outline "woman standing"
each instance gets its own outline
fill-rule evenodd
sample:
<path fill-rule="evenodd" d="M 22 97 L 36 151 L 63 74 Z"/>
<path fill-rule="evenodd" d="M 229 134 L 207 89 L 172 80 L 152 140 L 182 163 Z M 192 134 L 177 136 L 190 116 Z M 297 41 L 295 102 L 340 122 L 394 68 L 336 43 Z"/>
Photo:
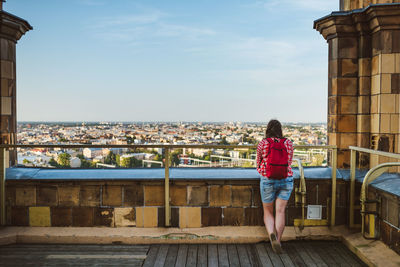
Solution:
<path fill-rule="evenodd" d="M 277 120 L 270 120 L 267 126 L 264 139 L 259 142 L 257 149 L 257 171 L 261 174 L 260 187 L 261 198 L 263 203 L 264 221 L 266 228 L 273 250 L 277 253 L 283 253 L 280 242 L 285 226 L 285 209 L 293 188 L 293 174 L 291 166 L 293 155 L 293 145 L 291 141 L 283 137 L 281 123 Z M 275 217 L 273 212 L 275 204 Z"/>

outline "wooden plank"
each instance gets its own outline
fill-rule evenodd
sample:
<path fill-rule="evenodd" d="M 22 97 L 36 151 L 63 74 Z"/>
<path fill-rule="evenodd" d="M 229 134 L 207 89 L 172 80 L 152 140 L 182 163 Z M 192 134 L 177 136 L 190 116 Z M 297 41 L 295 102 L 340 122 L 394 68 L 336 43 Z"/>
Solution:
<path fill-rule="evenodd" d="M 357 258 L 351 251 L 347 249 L 344 244 L 337 242 L 337 244 L 333 243 L 332 244 L 333 248 L 339 253 L 347 259 L 348 264 L 351 264 L 351 266 L 363 266 L 362 261 Z"/>
<path fill-rule="evenodd" d="M 280 267 L 284 267 L 284 266 L 278 254 L 275 253 L 272 249 L 271 245 L 268 243 L 264 243 L 264 246 L 274 266 Z"/>
<path fill-rule="evenodd" d="M 220 267 L 226 266 L 228 267 L 229 265 L 229 261 L 228 256 L 227 249 L 225 244 L 218 244 L 218 262 Z"/>
<path fill-rule="evenodd" d="M 285 267 L 294 267 L 295 265 L 292 261 L 285 248 L 285 244 L 286 243 L 282 242 L 282 247 L 283 253 L 278 255 L 280 258 L 282 262 Z"/>
<path fill-rule="evenodd" d="M 246 247 L 246 245 L 242 244 L 237 244 L 236 246 L 238 253 L 238 255 L 241 267 L 242 266 L 251 266 L 251 264 L 248 253 Z"/>
<path fill-rule="evenodd" d="M 165 245 L 161 245 L 158 251 L 156 259 L 154 265 L 154 267 L 163 267 L 165 262 L 166 257 L 168 252 L 169 245 L 167 244 Z"/>
<path fill-rule="evenodd" d="M 298 242 L 294 243 L 291 245 L 294 246 L 295 249 L 302 259 L 307 266 L 312 267 L 317 266 L 316 264 L 311 257 L 304 248 L 302 243 Z"/>
<path fill-rule="evenodd" d="M 327 265 L 331 267 L 337 266 L 338 265 L 337 263 L 332 257 L 329 253 L 327 253 L 326 249 L 322 248 L 320 242 L 316 242 L 318 243 L 313 243 L 314 250 L 318 253 L 325 263 Z"/>
<path fill-rule="evenodd" d="M 143 267 L 150 267 L 154 266 L 155 261 L 157 256 L 160 245 L 152 245 L 149 250 L 147 257 L 143 264 Z"/>
<path fill-rule="evenodd" d="M 340 255 L 336 250 L 332 249 L 332 247 L 329 243 L 331 242 L 321 242 L 320 245 L 320 247 L 328 253 L 336 263 L 336 264 L 341 266 L 345 266 L 348 264 L 345 258 Z"/>
<path fill-rule="evenodd" d="M 287 253 L 291 259 L 295 266 L 302 266 L 306 267 L 306 265 L 300 256 L 297 252 L 293 245 L 293 242 L 289 242 L 285 243 L 285 249 L 287 252 Z"/>
<path fill-rule="evenodd" d="M 198 245 L 189 245 L 187 256 L 187 261 L 186 265 L 189 266 L 196 266 L 197 262 L 197 255 Z"/>
<path fill-rule="evenodd" d="M 167 255 L 164 266 L 175 266 L 177 256 L 178 252 L 179 245 L 170 245 L 168 251 Z"/>
<path fill-rule="evenodd" d="M 240 264 L 238 254 L 236 247 L 237 246 L 233 244 L 229 244 L 228 246 L 227 244 L 227 249 L 229 262 L 229 266 L 241 267 L 240 266 Z"/>
<path fill-rule="evenodd" d="M 207 267 L 207 246 L 206 244 L 202 244 L 198 246 L 197 262 L 197 266 L 202 267 Z"/>
<path fill-rule="evenodd" d="M 248 251 L 249 259 L 252 267 L 253 266 L 259 266 L 259 261 L 256 249 L 254 244 L 247 244 L 246 247 L 247 253 Z"/>
<path fill-rule="evenodd" d="M 175 266 L 186 266 L 187 253 L 188 249 L 188 245 L 184 244 L 179 245 L 179 247 L 176 262 Z"/>
<path fill-rule="evenodd" d="M 217 245 L 211 244 L 209 245 L 208 246 L 208 254 L 207 252 L 208 258 L 208 267 L 218 267 L 218 249 Z"/>
<path fill-rule="evenodd" d="M 313 246 L 313 242 L 309 242 L 305 241 L 307 242 L 302 242 L 301 245 L 307 252 L 313 260 L 317 266 L 326 267 L 328 266 L 318 253 L 317 253 L 315 249 L 318 246 L 314 245 Z"/>
<path fill-rule="evenodd" d="M 259 262 L 261 266 L 273 266 L 273 265 L 271 261 L 265 248 L 264 243 L 259 243 L 255 245 L 257 253 L 258 254 Z"/>

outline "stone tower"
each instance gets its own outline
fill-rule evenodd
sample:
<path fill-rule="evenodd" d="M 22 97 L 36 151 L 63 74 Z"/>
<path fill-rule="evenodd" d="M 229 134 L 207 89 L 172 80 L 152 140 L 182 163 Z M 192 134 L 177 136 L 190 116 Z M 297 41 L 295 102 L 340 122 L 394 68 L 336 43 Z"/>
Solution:
<path fill-rule="evenodd" d="M 16 133 L 17 129 L 16 114 L 16 43 L 26 32 L 32 29 L 31 25 L 26 21 L 3 10 L 3 1 L 0 1 L 0 81 L 0 112 L 1 110 L 0 119 L 0 143 L 5 144 L 12 144 L 16 142 Z M 13 164 L 16 158 L 14 153 L 10 153 L 10 163 Z"/>
<path fill-rule="evenodd" d="M 314 28 L 320 32 L 329 44 L 328 91 L 328 140 L 329 144 L 338 146 L 338 166 L 344 168 L 350 167 L 350 155 L 349 146 L 356 146 L 381 150 L 391 152 L 400 153 L 400 131 L 399 127 L 400 101 L 400 0 L 340 0 L 340 11 L 335 12 L 314 22 Z M 386 160 L 382 157 L 361 155 L 359 162 L 361 167 L 373 166 Z"/>

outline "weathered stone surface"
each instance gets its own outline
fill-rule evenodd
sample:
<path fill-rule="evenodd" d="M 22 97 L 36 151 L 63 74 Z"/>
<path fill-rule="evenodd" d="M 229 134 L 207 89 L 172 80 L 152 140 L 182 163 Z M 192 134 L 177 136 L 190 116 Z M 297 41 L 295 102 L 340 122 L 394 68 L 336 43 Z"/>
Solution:
<path fill-rule="evenodd" d="M 139 227 L 143 227 L 148 228 L 157 227 L 158 221 L 158 212 L 157 207 L 136 207 L 136 226 Z"/>
<path fill-rule="evenodd" d="M 60 227 L 72 226 L 72 208 L 70 207 L 51 207 L 51 226 Z"/>
<path fill-rule="evenodd" d="M 0 64 L 1 70 L 1 74 L 0 72 L 1 78 L 11 79 L 15 79 L 14 66 L 15 63 L 13 61 L 5 60 L 1 60 Z"/>
<path fill-rule="evenodd" d="M 343 59 L 341 60 L 340 61 L 341 65 L 340 66 L 341 70 L 340 75 L 343 77 L 357 77 L 358 71 L 358 60 L 354 59 Z"/>
<path fill-rule="evenodd" d="M 114 209 L 112 208 L 95 208 L 94 211 L 94 226 L 99 226 L 114 227 Z"/>
<path fill-rule="evenodd" d="M 80 206 L 100 206 L 100 186 L 81 186 L 80 191 Z"/>
<path fill-rule="evenodd" d="M 221 186 L 217 185 L 215 186 L 210 186 L 210 206 L 230 206 L 231 204 L 231 188 L 229 185 L 225 185 Z"/>
<path fill-rule="evenodd" d="M 136 224 L 136 215 L 135 208 L 131 207 L 133 208 L 116 208 L 114 209 L 115 217 L 115 226 L 118 227 L 135 226 Z"/>
<path fill-rule="evenodd" d="M 223 208 L 223 218 L 222 223 L 223 225 L 242 226 L 244 225 L 244 209 L 242 208 Z"/>
<path fill-rule="evenodd" d="M 59 206 L 79 206 L 79 199 L 80 187 L 78 186 L 60 186 L 58 188 Z"/>
<path fill-rule="evenodd" d="M 53 186 L 38 186 L 37 189 L 37 205 L 42 206 L 56 206 L 58 205 L 57 192 L 57 187 Z"/>
<path fill-rule="evenodd" d="M 337 38 L 338 40 L 338 54 L 339 58 L 346 59 L 356 59 L 358 56 L 358 42 L 356 38 Z"/>
<path fill-rule="evenodd" d="M 333 83 L 333 80 L 332 82 L 332 86 L 335 86 L 337 91 L 337 95 L 346 95 L 355 96 L 357 93 L 357 78 L 338 78 L 334 81 L 336 81 L 336 84 Z"/>
<path fill-rule="evenodd" d="M 32 226 L 46 227 L 51 226 L 50 213 L 50 207 L 29 207 L 29 225 Z"/>
<path fill-rule="evenodd" d="M 202 225 L 203 227 L 212 226 L 221 226 L 222 224 L 222 209 L 221 207 L 207 208 L 203 207 L 201 210 L 201 217 Z"/>
<path fill-rule="evenodd" d="M 144 202 L 144 195 L 143 186 L 138 184 L 134 186 L 125 186 L 124 189 L 124 206 L 129 206 L 134 207 L 139 206 L 143 206 Z"/>
<path fill-rule="evenodd" d="M 371 78 L 369 77 L 360 77 L 359 80 L 359 94 L 362 95 L 369 95 L 371 92 Z"/>
<path fill-rule="evenodd" d="M 29 224 L 29 216 L 28 207 L 12 207 L 11 210 L 11 225 L 16 226 L 28 226 Z"/>
<path fill-rule="evenodd" d="M 144 191 L 145 205 L 148 206 L 164 206 L 165 200 L 165 191 L 164 186 L 158 185 L 145 185 L 144 187 Z"/>
<path fill-rule="evenodd" d="M 182 228 L 196 228 L 201 227 L 201 208 L 199 207 L 180 207 L 179 210 L 179 227 Z"/>
<path fill-rule="evenodd" d="M 11 187 L 6 185 L 6 190 L 5 188 L 6 194 L 6 205 L 9 206 L 15 206 L 16 204 L 16 189 L 15 187 Z"/>
<path fill-rule="evenodd" d="M 394 94 L 399 94 L 400 92 L 400 74 L 391 74 L 391 93 Z"/>
<path fill-rule="evenodd" d="M 102 206 L 122 206 L 122 190 L 121 186 L 114 186 L 106 185 L 102 187 Z"/>
<path fill-rule="evenodd" d="M 171 205 L 174 206 L 186 206 L 187 204 L 187 193 L 186 186 L 180 186 L 174 185 L 170 187 L 170 191 Z"/>
<path fill-rule="evenodd" d="M 94 212 L 94 208 L 90 207 L 74 207 L 72 208 L 73 226 L 80 227 L 92 227 L 94 222 L 93 218 Z"/>
<path fill-rule="evenodd" d="M 245 216 L 244 225 L 249 226 L 262 226 L 264 225 L 263 216 L 263 208 L 245 208 Z"/>
<path fill-rule="evenodd" d="M 338 116 L 337 126 L 338 132 L 356 132 L 357 130 L 357 116 L 355 115 L 342 115 Z"/>
<path fill-rule="evenodd" d="M 208 187 L 206 186 L 188 186 L 187 189 L 188 200 L 188 204 L 192 206 L 207 206 L 209 202 L 208 201 Z"/>
<path fill-rule="evenodd" d="M 232 197 L 232 206 L 235 207 L 244 207 L 251 206 L 252 202 L 252 193 L 251 186 L 233 186 L 231 187 Z"/>
<path fill-rule="evenodd" d="M 171 210 L 170 221 L 171 227 L 179 227 L 179 208 L 177 207 L 172 207 Z M 163 207 L 159 207 L 158 210 L 158 227 L 165 227 L 165 208 Z"/>
<path fill-rule="evenodd" d="M 260 194 L 260 190 L 259 186 L 255 186 L 254 188 L 253 186 L 253 203 L 252 205 L 256 207 L 262 206 L 261 196 Z"/>
<path fill-rule="evenodd" d="M 358 104 L 358 97 L 354 96 L 340 96 L 339 98 L 338 96 L 339 104 L 339 114 L 357 114 Z"/>
<path fill-rule="evenodd" d="M 18 187 L 15 189 L 16 195 L 16 205 L 19 206 L 35 206 L 36 204 L 36 187 L 32 186 L 28 186 L 24 187 L 21 187 L 23 188 Z"/>

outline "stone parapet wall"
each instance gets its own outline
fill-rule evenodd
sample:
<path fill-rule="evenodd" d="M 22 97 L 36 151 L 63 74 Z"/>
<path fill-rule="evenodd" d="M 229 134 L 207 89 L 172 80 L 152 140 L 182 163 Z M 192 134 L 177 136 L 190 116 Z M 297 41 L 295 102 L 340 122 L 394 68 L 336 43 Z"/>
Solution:
<path fill-rule="evenodd" d="M 124 181 L 7 181 L 6 190 L 7 218 L 7 224 L 15 226 L 94 226 L 117 227 L 125 226 L 140 227 L 165 227 L 164 190 L 164 181 Z M 184 228 L 214 226 L 248 226 L 263 225 L 263 214 L 259 188 L 259 180 L 238 180 L 232 181 L 226 180 L 220 181 L 206 180 L 204 181 L 172 181 L 170 186 L 171 210 L 171 226 Z M 331 183 L 329 179 L 314 180 L 307 180 L 307 204 L 323 205 L 323 219 L 328 219 L 330 192 Z M 337 224 L 345 224 L 347 220 L 348 195 L 346 182 L 339 180 L 337 192 Z M 294 191 L 288 203 L 286 214 L 287 225 L 293 225 L 294 219 L 301 219 L 301 207 L 295 205 Z M 298 186 L 298 180 L 295 180 L 295 186 Z"/>
<path fill-rule="evenodd" d="M 340 0 L 340 10 L 345 11 L 349 11 L 351 10 L 364 8 L 372 4 L 380 4 L 395 3 L 399 3 L 400 1 L 396 0 Z"/>

